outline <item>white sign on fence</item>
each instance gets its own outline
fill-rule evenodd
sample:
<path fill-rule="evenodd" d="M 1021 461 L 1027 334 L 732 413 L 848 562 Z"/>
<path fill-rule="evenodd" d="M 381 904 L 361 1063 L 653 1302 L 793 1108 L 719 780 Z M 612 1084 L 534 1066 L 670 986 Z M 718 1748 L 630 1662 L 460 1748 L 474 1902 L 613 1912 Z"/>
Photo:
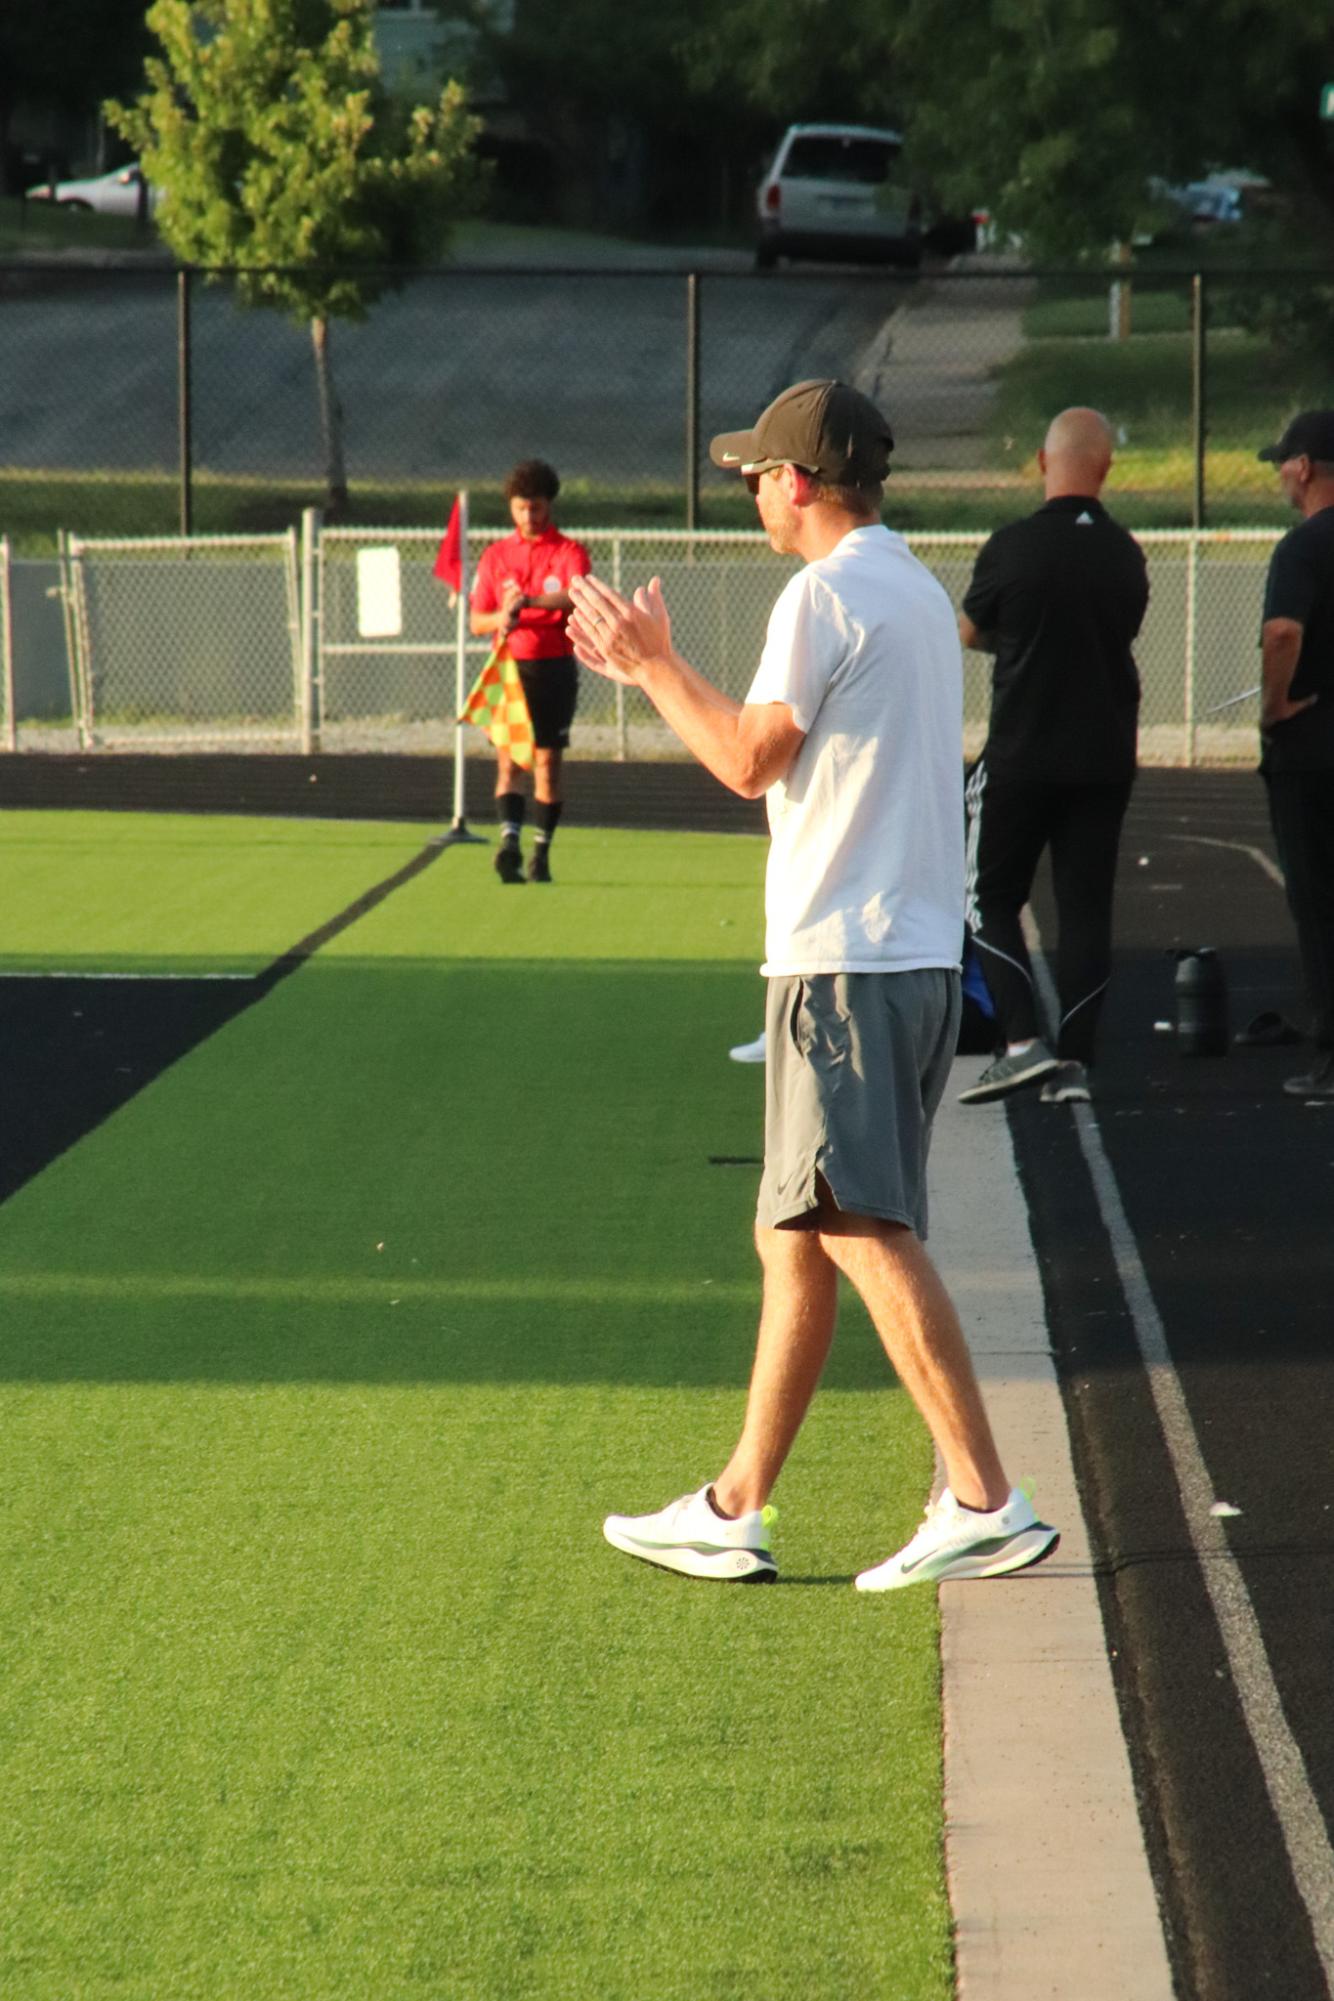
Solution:
<path fill-rule="evenodd" d="M 395 638 L 401 635 L 403 627 L 400 556 L 397 546 L 362 548 L 356 557 L 358 635 L 364 638 Z"/>

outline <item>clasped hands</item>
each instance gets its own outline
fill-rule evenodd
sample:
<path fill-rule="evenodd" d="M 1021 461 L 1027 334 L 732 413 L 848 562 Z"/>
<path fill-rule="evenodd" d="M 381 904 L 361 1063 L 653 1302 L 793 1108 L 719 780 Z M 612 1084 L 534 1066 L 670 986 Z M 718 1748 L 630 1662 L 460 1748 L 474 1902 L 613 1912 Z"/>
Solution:
<path fill-rule="evenodd" d="M 638 686 L 647 668 L 655 661 L 671 656 L 671 623 L 657 576 L 627 599 L 597 577 L 574 577 L 569 588 L 574 607 L 567 627 L 579 663 L 613 681 Z"/>

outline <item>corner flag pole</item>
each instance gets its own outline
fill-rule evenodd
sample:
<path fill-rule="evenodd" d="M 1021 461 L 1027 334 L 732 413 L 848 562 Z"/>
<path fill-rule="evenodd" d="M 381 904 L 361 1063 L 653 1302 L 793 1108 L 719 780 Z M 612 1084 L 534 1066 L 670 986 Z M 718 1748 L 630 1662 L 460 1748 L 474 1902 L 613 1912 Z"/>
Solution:
<path fill-rule="evenodd" d="M 462 719 L 469 692 L 467 652 L 469 601 L 469 543 L 468 492 L 461 489 L 457 499 L 459 538 L 456 643 L 456 685 L 453 769 L 454 773 L 453 821 L 447 834 L 440 837 L 441 843 L 462 842 L 480 842 L 482 838 L 468 831 L 465 809 L 466 746 L 466 726 Z"/>
<path fill-rule="evenodd" d="M 467 699 L 467 669 L 466 650 L 470 585 L 469 570 L 469 498 L 466 489 L 459 493 L 460 549 L 460 575 L 457 604 L 456 649 L 456 684 L 454 750 L 454 813 L 452 832 L 457 836 L 466 835 L 465 798 L 465 726 L 460 718 Z"/>

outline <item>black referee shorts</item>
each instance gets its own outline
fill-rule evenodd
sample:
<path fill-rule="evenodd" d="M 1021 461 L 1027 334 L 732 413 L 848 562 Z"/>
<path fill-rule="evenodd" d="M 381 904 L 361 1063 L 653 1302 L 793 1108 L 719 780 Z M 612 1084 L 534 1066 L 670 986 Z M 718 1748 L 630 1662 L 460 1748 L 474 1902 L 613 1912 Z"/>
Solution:
<path fill-rule="evenodd" d="M 578 669 L 574 656 L 568 655 L 536 660 L 517 660 L 517 665 L 531 719 L 536 747 L 545 750 L 563 750 L 569 747 L 570 731 L 577 703 Z"/>

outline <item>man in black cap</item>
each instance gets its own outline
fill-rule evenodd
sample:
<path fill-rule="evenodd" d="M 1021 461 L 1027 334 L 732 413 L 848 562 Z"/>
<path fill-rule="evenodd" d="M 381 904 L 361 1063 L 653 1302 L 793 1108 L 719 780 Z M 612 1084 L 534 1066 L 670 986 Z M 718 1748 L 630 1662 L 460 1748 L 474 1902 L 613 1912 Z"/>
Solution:
<path fill-rule="evenodd" d="M 1314 1019 L 1316 1057 L 1310 1071 L 1285 1080 L 1284 1091 L 1303 1098 L 1334 1098 L 1334 410 L 1314 410 L 1295 417 L 1278 442 L 1262 449 L 1258 457 L 1277 466 L 1283 492 L 1304 519 L 1275 547 L 1267 576 L 1262 625 L 1261 770 Z"/>
<path fill-rule="evenodd" d="M 956 1312 L 924 1248 L 929 1134 L 957 1042 L 963 901 L 961 761 L 962 661 L 952 610 L 942 587 L 878 518 L 893 439 L 888 423 L 860 393 L 841 382 L 807 381 L 783 393 L 749 430 L 715 438 L 711 458 L 746 479 L 773 550 L 805 560 L 775 602 L 759 667 L 743 704 L 720 692 L 676 653 L 658 579 L 627 601 L 594 577 L 573 581 L 572 639 L 584 665 L 640 688 L 705 767 L 742 797 L 766 796 L 771 837 L 766 893 L 767 1042 L 765 1159 L 755 1229 L 765 1282 L 757 1349 L 742 1435 L 718 1478 L 651 1515 L 608 1517 L 603 1532 L 615 1548 L 681 1574 L 725 1581 L 772 1580 L 768 1499 L 818 1382 L 834 1333 L 839 1273 L 859 1291 L 897 1373 L 930 1427 L 950 1483 L 908 1545 L 855 1579 L 863 1593 L 942 1579 L 992 1576 L 1040 1561 L 1058 1540 L 1003 1472 Z"/>

